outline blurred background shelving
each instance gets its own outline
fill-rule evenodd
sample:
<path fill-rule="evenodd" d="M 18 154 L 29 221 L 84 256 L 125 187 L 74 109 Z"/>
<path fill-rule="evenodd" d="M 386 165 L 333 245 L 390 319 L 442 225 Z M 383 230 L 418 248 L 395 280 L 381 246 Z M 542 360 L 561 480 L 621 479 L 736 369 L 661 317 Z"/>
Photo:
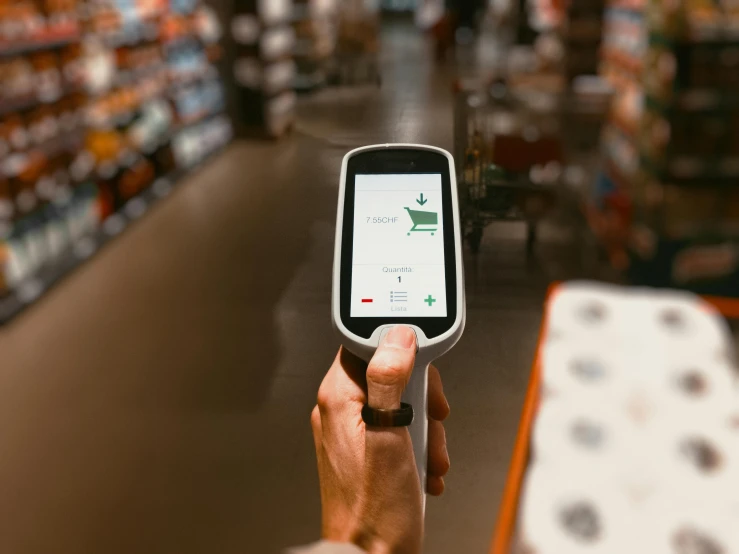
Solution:
<path fill-rule="evenodd" d="M 366 0 L 252 0 L 236 3 L 217 1 L 211 7 L 194 0 L 82 0 L 59 4 L 18 0 L 0 14 L 0 74 L 5 85 L 0 93 L 0 228 L 2 232 L 2 294 L 7 296 L 46 266 L 56 264 L 81 236 L 92 232 L 159 178 L 198 165 L 233 137 L 283 137 L 296 125 L 298 92 L 314 93 L 331 86 L 381 85 L 379 36 L 382 18 L 397 19 L 435 3 L 439 20 L 424 27 L 438 58 L 461 60 L 459 82 L 473 83 L 463 95 L 477 105 L 458 104 L 455 148 L 466 182 L 500 177 L 498 170 L 512 171 L 537 188 L 549 180 L 546 198 L 567 198 L 558 205 L 579 205 L 580 215 L 615 270 L 636 282 L 721 294 L 736 291 L 739 266 L 736 185 L 739 175 L 739 37 L 736 8 L 730 3 L 681 2 L 673 6 L 636 0 L 455 3 L 445 17 L 445 2 L 373 2 Z M 492 210 L 508 219 L 515 212 L 528 222 L 530 243 L 547 208 L 534 218 L 518 190 L 518 205 L 512 212 L 501 205 Z M 547 156 L 506 155 L 506 144 L 519 137 L 534 150 L 548 141 L 554 145 Z M 483 234 L 487 217 L 469 224 L 473 247 Z M 484 58 L 495 59 L 492 70 L 477 63 Z"/>
<path fill-rule="evenodd" d="M 635 2 L 611 2 L 607 9 L 601 72 L 616 90 L 607 128 L 603 137 L 604 169 L 598 180 L 591 221 L 596 232 L 607 245 L 612 260 L 637 283 L 685 288 L 708 294 L 736 295 L 739 290 L 739 269 L 735 260 L 739 249 L 736 206 L 739 175 L 739 122 L 737 112 L 739 36 L 736 31 L 737 13 L 729 4 L 680 3 L 673 7 L 657 3 Z"/>
<path fill-rule="evenodd" d="M 298 91 L 310 92 L 326 85 L 329 78 L 329 64 L 335 52 L 337 28 L 337 3 L 333 0 L 303 0 L 294 2 L 293 11 L 293 28 L 295 32 L 296 39 L 293 53 L 296 64 L 296 73 L 293 87 Z"/>
<path fill-rule="evenodd" d="M 239 3 L 232 7 L 234 13 L 231 17 L 232 65 L 235 83 L 234 106 L 237 134 L 242 135 L 256 135 L 279 137 L 292 128 L 294 122 L 296 98 L 293 88 L 296 74 L 294 51 L 296 39 L 292 24 L 294 6 L 292 0 L 277 0 L 269 2 L 265 0 Z"/>
<path fill-rule="evenodd" d="M 118 234 L 127 219 L 136 219 L 161 192 L 180 175 L 226 145 L 231 137 L 231 124 L 225 113 L 224 89 L 216 65 L 220 57 L 220 24 L 212 10 L 197 1 L 137 2 L 91 0 L 83 2 L 55 3 L 16 2 L 0 13 L 0 73 L 4 84 L 0 99 L 0 319 L 11 317 L 99 247 L 104 237 Z M 154 183 L 159 183 L 159 194 L 152 193 Z"/>

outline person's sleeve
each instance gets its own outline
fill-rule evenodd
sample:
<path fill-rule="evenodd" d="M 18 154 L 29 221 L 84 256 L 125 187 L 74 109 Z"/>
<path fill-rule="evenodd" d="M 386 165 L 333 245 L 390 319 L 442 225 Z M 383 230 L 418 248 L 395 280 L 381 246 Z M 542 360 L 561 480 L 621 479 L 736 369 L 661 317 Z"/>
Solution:
<path fill-rule="evenodd" d="M 284 554 L 366 554 L 366 551 L 363 550 L 355 545 L 347 543 L 337 543 L 325 541 L 319 541 L 319 542 L 301 547 L 297 547 L 286 550 Z"/>

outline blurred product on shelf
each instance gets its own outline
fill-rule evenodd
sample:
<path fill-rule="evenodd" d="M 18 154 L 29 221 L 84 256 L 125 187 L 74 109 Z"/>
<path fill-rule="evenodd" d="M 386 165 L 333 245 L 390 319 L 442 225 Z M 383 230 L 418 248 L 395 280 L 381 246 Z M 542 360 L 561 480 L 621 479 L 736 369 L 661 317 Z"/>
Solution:
<path fill-rule="evenodd" d="M 528 2 L 528 17 L 521 15 L 525 19 L 529 19 L 538 34 L 520 41 L 521 44 L 532 44 L 542 60 L 546 60 L 550 69 L 561 73 L 566 84 L 583 75 L 593 75 L 597 73 L 599 61 L 598 53 L 603 35 L 604 0 L 576 0 L 565 2 L 546 0 Z"/>
<path fill-rule="evenodd" d="M 294 87 L 297 91 L 308 92 L 326 85 L 328 76 L 328 66 L 334 53 L 336 44 L 336 2 L 332 0 L 296 0 L 293 5 L 293 15 L 292 24 L 295 32 L 294 57 L 296 68 Z"/>
<path fill-rule="evenodd" d="M 417 6 L 419 0 L 382 0 L 380 1 L 375 1 L 374 4 L 389 12 L 412 12 Z"/>
<path fill-rule="evenodd" d="M 518 511 L 514 543 L 525 552 L 672 552 L 676 541 L 697 552 L 739 552 L 739 536 L 731 515 L 735 503 L 731 493 L 739 482 L 739 445 L 735 420 L 739 403 L 738 372 L 733 363 L 733 341 L 727 324 L 713 307 L 690 294 L 577 283 L 558 286 L 548 302 L 539 355 L 538 405 L 530 438 L 530 453 Z"/>
<path fill-rule="evenodd" d="M 29 0 L 6 0 L 0 4 L 0 51 L 9 53 L 16 52 L 28 52 L 38 49 L 53 48 L 79 39 L 80 28 L 77 13 L 78 3 L 74 0 L 58 1 L 48 0 L 41 2 Z"/>
<path fill-rule="evenodd" d="M 739 221 L 736 203 L 739 197 L 739 82 L 739 11 L 729 2 L 613 2 L 608 5 L 600 71 L 617 91 L 602 142 L 605 161 L 587 216 L 615 266 L 626 271 L 634 283 L 684 288 L 706 294 L 739 296 Z"/>
<path fill-rule="evenodd" d="M 291 24 L 293 16 L 293 4 L 291 0 L 252 0 L 235 6 L 236 11 L 231 18 L 231 38 L 234 44 L 233 66 L 232 70 L 236 86 L 234 106 L 236 132 L 241 135 L 261 135 L 275 138 L 283 135 L 292 128 L 295 117 L 295 94 L 293 90 L 296 68 L 294 59 L 295 33 Z"/>
<path fill-rule="evenodd" d="M 645 9 L 649 27 L 654 32 L 663 36 L 695 42 L 735 40 L 739 38 L 739 9 L 733 0 L 725 0 L 714 2 L 707 2 L 699 0 L 686 0 L 680 3 L 646 2 L 638 2 L 639 7 Z"/>
<path fill-rule="evenodd" d="M 536 32 L 546 32 L 557 28 L 561 26 L 566 16 L 567 3 L 549 0 L 524 0 L 522 3 L 525 9 L 525 13 L 521 15 Z M 522 44 L 530 44 L 530 41 L 517 41 Z"/>
<path fill-rule="evenodd" d="M 561 39 L 564 45 L 565 55 L 565 62 L 564 66 L 565 78 L 568 82 L 581 75 L 593 75 L 597 73 L 599 61 L 598 51 L 600 47 L 603 34 L 603 20 L 604 4 L 603 0 L 576 0 L 566 3 L 566 13 L 560 32 Z"/>
<path fill-rule="evenodd" d="M 381 84 L 381 78 L 378 59 L 379 53 L 379 35 L 380 25 L 378 11 L 367 5 L 365 0 L 343 0 L 338 7 L 338 24 L 335 53 L 330 62 L 329 77 L 329 82 L 337 85 Z"/>
<path fill-rule="evenodd" d="M 231 138 L 230 122 L 223 114 L 225 101 L 223 87 L 212 61 L 217 58 L 220 29 L 212 11 L 196 1 L 115 1 L 89 0 L 82 2 L 49 1 L 39 8 L 36 3 L 12 1 L 0 3 L 0 78 L 4 85 L 0 93 L 0 322 L 13 315 L 124 227 L 126 218 L 136 219 L 145 203 L 165 194 L 174 176 L 193 167 L 226 144 Z M 157 192 L 149 194 L 150 185 L 158 183 Z"/>
<path fill-rule="evenodd" d="M 232 134 L 230 121 L 224 116 L 219 116 L 186 128 L 173 139 L 172 146 L 174 161 L 178 167 L 189 168 L 194 166 L 201 162 L 212 153 L 230 141 Z"/>

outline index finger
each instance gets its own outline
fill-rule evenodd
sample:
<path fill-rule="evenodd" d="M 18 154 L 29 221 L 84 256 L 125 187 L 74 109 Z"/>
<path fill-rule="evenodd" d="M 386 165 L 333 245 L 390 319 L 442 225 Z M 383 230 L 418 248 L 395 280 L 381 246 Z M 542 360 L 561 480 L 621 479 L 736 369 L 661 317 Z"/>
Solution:
<path fill-rule="evenodd" d="M 440 374 L 438 370 L 434 365 L 430 365 L 428 371 L 428 414 L 430 418 L 439 421 L 443 421 L 450 414 L 450 408 L 444 393 Z"/>
<path fill-rule="evenodd" d="M 319 387 L 318 396 L 318 404 L 327 407 L 331 405 L 344 405 L 348 402 L 353 401 L 362 404 L 366 403 L 366 370 L 367 364 L 361 359 L 342 346 L 341 346 L 332 364 Z"/>

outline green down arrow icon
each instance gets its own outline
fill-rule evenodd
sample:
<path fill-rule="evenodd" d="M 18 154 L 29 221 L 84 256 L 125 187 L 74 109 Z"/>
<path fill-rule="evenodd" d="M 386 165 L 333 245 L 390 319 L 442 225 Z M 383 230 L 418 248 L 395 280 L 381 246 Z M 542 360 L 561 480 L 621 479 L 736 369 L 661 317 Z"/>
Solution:
<path fill-rule="evenodd" d="M 420 198 L 416 200 L 417 203 L 422 206 L 426 203 L 427 203 L 427 201 L 424 197 L 422 192 L 420 195 Z"/>

